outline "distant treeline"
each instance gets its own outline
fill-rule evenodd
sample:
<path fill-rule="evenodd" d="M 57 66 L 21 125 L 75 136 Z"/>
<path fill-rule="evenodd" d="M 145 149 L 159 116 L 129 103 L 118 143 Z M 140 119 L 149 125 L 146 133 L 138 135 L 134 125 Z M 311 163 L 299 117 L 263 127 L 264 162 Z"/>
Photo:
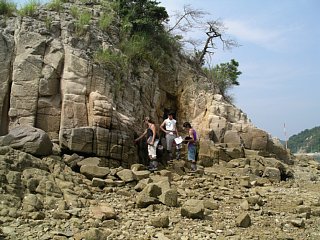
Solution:
<path fill-rule="evenodd" d="M 304 153 L 311 153 L 320 152 L 320 127 L 315 127 L 311 129 L 307 129 L 303 131 L 298 134 L 291 136 L 288 140 L 288 147 L 291 151 L 293 153 L 303 152 Z"/>

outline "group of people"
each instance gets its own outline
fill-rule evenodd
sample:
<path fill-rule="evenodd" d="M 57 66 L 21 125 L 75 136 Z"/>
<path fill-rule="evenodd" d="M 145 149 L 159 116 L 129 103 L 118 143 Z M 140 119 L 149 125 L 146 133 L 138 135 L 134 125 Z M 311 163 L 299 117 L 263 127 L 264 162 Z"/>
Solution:
<path fill-rule="evenodd" d="M 144 118 L 144 122 L 147 126 L 147 128 L 139 137 L 134 140 L 136 142 L 146 136 L 147 137 L 148 151 L 148 156 L 150 161 L 149 170 L 153 171 L 157 170 L 158 166 L 157 155 L 157 147 L 159 143 L 159 138 L 156 127 L 155 122 L 148 117 Z M 166 145 L 166 149 L 168 153 L 169 157 L 169 161 L 173 161 L 173 148 L 175 140 L 180 136 L 177 127 L 177 122 L 173 117 L 174 113 L 170 112 L 167 119 L 164 120 L 160 126 L 160 129 L 165 133 Z M 188 159 L 191 163 L 191 170 L 196 172 L 196 149 L 197 135 L 195 130 L 194 130 L 189 122 L 185 122 L 182 127 L 188 132 L 188 136 L 182 141 L 188 145 Z M 180 159 L 180 153 L 181 143 L 176 145 L 176 159 Z"/>

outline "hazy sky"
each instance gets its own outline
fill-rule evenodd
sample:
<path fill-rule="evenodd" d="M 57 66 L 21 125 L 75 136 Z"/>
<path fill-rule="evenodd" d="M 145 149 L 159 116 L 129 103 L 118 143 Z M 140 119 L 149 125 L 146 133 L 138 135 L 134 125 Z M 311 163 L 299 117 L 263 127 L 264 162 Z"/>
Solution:
<path fill-rule="evenodd" d="M 213 60 L 212 64 L 216 64 L 229 61 L 233 58 L 238 61 L 240 65 L 239 69 L 242 73 L 239 78 L 240 85 L 232 89 L 231 93 L 234 97 L 236 106 L 246 113 L 254 125 L 268 132 L 273 136 L 285 139 L 284 132 L 284 123 L 286 127 L 287 137 L 300 132 L 320 125 L 319 107 L 320 103 L 320 36 L 319 17 L 320 0 L 270 0 L 266 1 L 246 0 L 158 0 L 167 10 L 170 15 L 177 10 L 182 10 L 184 5 L 189 5 L 195 9 L 200 9 L 211 14 L 208 18 L 213 19 L 220 18 L 227 28 L 226 33 L 242 46 L 231 51 L 218 51 Z M 27 0 L 15 0 L 18 5 Z"/>
<path fill-rule="evenodd" d="M 213 64 L 229 61 L 233 58 L 239 62 L 239 69 L 242 73 L 239 78 L 240 86 L 233 88 L 231 92 L 235 99 L 235 105 L 248 115 L 254 125 L 268 132 L 273 136 L 284 139 L 284 122 L 286 126 L 287 137 L 300 132 L 320 125 L 320 92 L 320 35 L 319 18 L 320 0 L 270 0 L 266 1 L 246 0 L 199 0 L 195 1 L 187 0 L 159 0 L 171 15 L 176 10 L 182 10 L 184 5 L 189 5 L 196 9 L 200 9 L 212 14 L 207 18 L 214 19 L 220 18 L 227 28 L 226 33 L 242 46 L 226 52 L 218 52 L 215 56 Z"/>

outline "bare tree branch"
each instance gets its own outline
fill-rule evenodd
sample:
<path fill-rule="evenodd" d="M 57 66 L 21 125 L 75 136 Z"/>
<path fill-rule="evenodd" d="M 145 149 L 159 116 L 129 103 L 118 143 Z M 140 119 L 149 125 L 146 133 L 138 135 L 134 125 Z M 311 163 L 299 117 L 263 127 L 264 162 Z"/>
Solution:
<path fill-rule="evenodd" d="M 184 35 L 184 36 L 188 35 L 187 33 L 192 31 L 196 29 L 199 29 L 206 34 L 206 38 L 204 42 L 199 40 L 189 39 L 187 40 L 183 38 L 180 39 L 180 43 L 184 44 L 185 46 L 188 44 L 194 47 L 195 58 L 199 65 L 204 65 L 205 61 L 211 58 L 214 55 L 216 48 L 217 50 L 216 43 L 221 42 L 223 50 L 229 50 L 235 47 L 239 47 L 238 43 L 234 40 L 226 38 L 224 33 L 225 27 L 222 21 L 218 19 L 205 22 L 200 21 L 206 15 L 210 15 L 206 12 L 201 10 L 194 9 L 189 5 L 185 5 L 182 13 L 178 12 L 174 15 L 176 20 L 173 26 L 167 30 L 169 34 L 174 31 L 177 32 L 180 36 Z M 199 46 L 201 48 L 202 44 L 202 50 L 199 50 Z"/>
<path fill-rule="evenodd" d="M 185 32 L 190 29 L 195 27 L 197 25 L 195 24 L 200 24 L 202 23 L 198 20 L 204 17 L 204 15 L 207 15 L 208 13 L 204 11 L 191 8 L 190 5 L 185 5 L 183 11 L 183 13 L 177 12 L 176 13 L 174 16 L 176 18 L 175 25 L 174 23 L 173 27 L 169 28 L 168 32 L 172 32 L 174 30 L 178 30 L 184 32 Z"/>
<path fill-rule="evenodd" d="M 217 20 L 213 21 L 207 22 L 207 28 L 208 30 L 206 32 L 207 38 L 204 45 L 203 49 L 200 53 L 198 60 L 198 64 L 199 62 L 200 64 L 204 62 L 205 55 L 207 54 L 211 55 L 215 52 L 209 49 L 216 49 L 216 45 L 214 41 L 214 40 L 218 38 L 221 42 L 223 46 L 223 50 L 229 50 L 233 48 L 234 47 L 239 47 L 238 43 L 234 40 L 230 39 L 225 39 L 223 35 L 224 34 L 224 30 L 225 28 L 223 24 L 220 20 Z"/>

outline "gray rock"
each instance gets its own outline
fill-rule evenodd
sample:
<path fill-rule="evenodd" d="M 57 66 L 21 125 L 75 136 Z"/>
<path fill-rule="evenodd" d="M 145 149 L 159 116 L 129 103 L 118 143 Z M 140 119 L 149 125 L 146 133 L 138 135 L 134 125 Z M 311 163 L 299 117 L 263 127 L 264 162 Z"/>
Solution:
<path fill-rule="evenodd" d="M 102 230 L 95 228 L 90 228 L 92 229 L 87 229 L 76 234 L 75 234 L 74 238 L 77 239 L 87 239 L 104 240 L 108 238 L 108 237 L 111 233 L 111 231 L 106 230 L 108 229 Z"/>
<path fill-rule="evenodd" d="M 98 178 L 93 178 L 92 181 L 92 186 L 96 187 L 100 187 L 101 188 L 105 187 L 106 183 L 106 180 Z"/>
<path fill-rule="evenodd" d="M 30 212 L 37 211 L 41 210 L 43 207 L 43 202 L 36 196 L 38 195 L 32 194 L 28 194 L 24 197 L 23 202 L 23 207 L 24 211 Z"/>
<path fill-rule="evenodd" d="M 167 228 L 169 225 L 169 219 L 168 215 L 164 214 L 161 214 L 161 215 L 154 217 L 151 219 L 151 225 L 158 228 Z"/>
<path fill-rule="evenodd" d="M 262 177 L 268 178 L 271 182 L 280 182 L 281 180 L 281 174 L 279 169 L 274 167 L 266 167 L 265 169 Z"/>
<path fill-rule="evenodd" d="M 302 218 L 298 219 L 293 219 L 289 221 L 293 226 L 300 228 L 304 228 L 305 226 L 305 220 Z"/>
<path fill-rule="evenodd" d="M 181 216 L 194 219 L 204 219 L 204 208 L 203 201 L 199 200 L 195 200 L 191 199 L 184 203 L 181 208 Z"/>
<path fill-rule="evenodd" d="M 219 204 L 217 202 L 209 200 L 204 200 L 203 203 L 205 208 L 207 209 L 214 210 L 218 210 L 219 208 Z"/>
<path fill-rule="evenodd" d="M 77 165 L 81 167 L 81 166 L 85 165 L 92 166 L 100 166 L 101 162 L 101 159 L 97 157 L 88 157 L 90 158 L 86 158 L 77 162 Z"/>
<path fill-rule="evenodd" d="M 165 190 L 162 190 L 162 192 L 160 196 L 159 197 L 160 202 L 167 206 L 172 207 L 177 207 L 178 205 L 178 193 L 176 189 L 169 189 Z"/>
<path fill-rule="evenodd" d="M 243 213 L 239 215 L 236 219 L 236 225 L 239 227 L 246 228 L 250 226 L 251 226 L 251 220 L 250 216 L 246 213 Z"/>
<path fill-rule="evenodd" d="M 80 173 L 81 173 L 87 177 L 87 178 L 91 180 L 92 179 L 95 177 L 98 178 L 104 178 L 110 173 L 110 169 L 106 167 L 101 167 L 89 165 L 82 165 L 80 169 Z"/>
<path fill-rule="evenodd" d="M 114 209 L 109 205 L 105 203 L 103 203 L 96 206 L 94 206 L 90 207 L 90 212 L 93 218 L 99 219 L 103 221 L 105 220 L 116 219 L 117 215 Z"/>
<path fill-rule="evenodd" d="M 10 130 L 9 134 L 6 135 L 0 138 L 0 145 L 5 146 L 9 146 L 15 149 L 18 149 L 26 152 L 36 156 L 46 156 L 51 154 L 53 145 L 47 133 L 40 129 L 27 125 L 21 125 Z"/>
<path fill-rule="evenodd" d="M 138 171 L 133 171 L 134 179 L 139 181 L 143 179 L 149 178 L 151 172 L 147 170 L 142 170 Z"/>
<path fill-rule="evenodd" d="M 127 183 L 127 182 L 131 182 L 135 180 L 135 176 L 133 172 L 131 172 L 133 171 L 128 169 L 125 169 L 121 170 L 117 172 L 117 176 L 123 181 Z"/>

